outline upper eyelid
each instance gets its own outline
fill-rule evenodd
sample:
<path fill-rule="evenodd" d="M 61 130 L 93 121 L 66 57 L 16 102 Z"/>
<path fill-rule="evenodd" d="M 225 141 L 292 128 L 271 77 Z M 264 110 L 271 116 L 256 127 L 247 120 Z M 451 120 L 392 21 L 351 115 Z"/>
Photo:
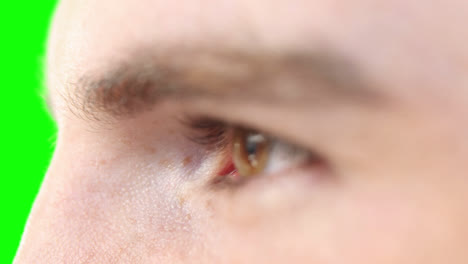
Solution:
<path fill-rule="evenodd" d="M 189 133 L 184 136 L 193 142 L 211 150 L 225 150 L 231 142 L 232 133 L 234 129 L 239 128 L 256 131 L 266 136 L 271 142 L 278 143 L 281 145 L 286 145 L 291 147 L 288 149 L 305 150 L 315 157 L 320 155 L 313 149 L 306 148 L 301 144 L 295 143 L 281 137 L 277 136 L 273 133 L 254 127 L 225 122 L 220 119 L 210 117 L 185 115 L 184 118 L 180 119 L 182 125 L 189 129 Z"/>
<path fill-rule="evenodd" d="M 264 135 L 273 142 L 289 145 L 295 148 L 301 148 L 300 146 L 291 143 L 286 140 L 279 138 L 261 130 L 253 129 L 234 124 L 227 123 L 214 118 L 200 117 L 187 116 L 180 122 L 191 131 L 190 133 L 185 135 L 189 140 L 205 147 L 216 150 L 225 149 L 230 143 L 232 132 L 235 128 L 240 128 L 254 130 Z"/>

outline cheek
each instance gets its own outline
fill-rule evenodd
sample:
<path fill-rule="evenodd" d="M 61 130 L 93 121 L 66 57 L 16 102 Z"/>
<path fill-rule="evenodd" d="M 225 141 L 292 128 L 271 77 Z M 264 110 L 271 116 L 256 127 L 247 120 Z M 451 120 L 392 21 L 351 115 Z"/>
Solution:
<path fill-rule="evenodd" d="M 303 203 L 298 203 L 299 199 L 287 206 L 280 206 L 276 208 L 260 207 L 257 202 L 258 197 L 250 196 L 250 202 L 246 199 L 242 199 L 243 204 L 236 205 L 225 200 L 221 202 L 210 200 L 207 206 L 212 213 L 207 221 L 206 233 L 210 235 L 206 240 L 213 252 L 224 252 L 216 256 L 219 260 L 235 260 L 240 263 L 252 261 L 259 263 L 327 263 L 333 264 L 346 263 L 372 264 L 377 263 L 444 263 L 448 259 L 459 260 L 465 257 L 463 246 L 468 242 L 465 238 L 464 223 L 467 218 L 462 218 L 463 207 L 453 206 L 453 202 L 428 189 L 399 186 L 372 186 L 372 188 L 357 187 L 329 186 L 314 190 L 309 186 L 309 198 L 303 198 Z M 243 211 L 236 207 L 244 207 Z"/>
<path fill-rule="evenodd" d="M 460 201 L 453 201 L 451 197 L 445 196 L 433 188 L 407 185 L 380 186 L 376 185 L 369 188 L 351 188 L 338 197 L 334 205 L 330 204 L 331 209 L 329 217 L 331 234 L 329 248 L 333 248 L 334 252 L 331 257 L 338 263 L 447 263 L 448 259 L 459 260 L 465 257 L 465 250 L 458 245 L 466 245 L 465 235 L 461 232 L 464 228 L 461 212 L 465 210 Z"/>
<path fill-rule="evenodd" d="M 167 258 L 184 259 L 188 254 L 190 244 L 194 243 L 191 234 L 196 232 L 192 223 L 192 211 L 182 202 L 178 191 L 181 187 L 177 180 L 168 180 L 181 178 L 180 171 L 169 166 L 163 166 L 148 157 L 147 164 L 141 160 L 142 155 L 106 155 L 104 151 L 91 150 L 87 152 L 58 146 L 58 150 L 43 185 L 35 206 L 35 213 L 30 220 L 30 232 L 24 240 L 30 254 L 42 254 L 36 252 L 54 252 L 46 259 L 51 263 L 64 260 L 72 262 L 78 258 L 87 261 L 98 263 L 113 263 L 120 262 L 137 263 L 146 259 L 152 259 L 156 261 L 163 261 Z M 172 161 L 168 159 L 164 163 Z M 59 245 L 55 242 L 60 241 Z"/>

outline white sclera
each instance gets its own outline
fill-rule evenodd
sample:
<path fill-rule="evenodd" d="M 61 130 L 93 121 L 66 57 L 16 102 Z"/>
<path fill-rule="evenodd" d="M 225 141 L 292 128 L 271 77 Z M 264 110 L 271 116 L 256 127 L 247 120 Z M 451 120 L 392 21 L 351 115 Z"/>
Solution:
<path fill-rule="evenodd" d="M 277 140 L 272 140 L 271 142 L 269 159 L 263 173 L 275 173 L 295 167 L 304 164 L 310 157 L 310 153 L 303 149 L 287 143 Z"/>

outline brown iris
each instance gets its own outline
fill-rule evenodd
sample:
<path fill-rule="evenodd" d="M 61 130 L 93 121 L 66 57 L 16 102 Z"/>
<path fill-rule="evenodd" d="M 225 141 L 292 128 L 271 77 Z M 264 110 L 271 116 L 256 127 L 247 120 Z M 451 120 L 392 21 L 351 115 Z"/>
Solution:
<path fill-rule="evenodd" d="M 241 128 L 235 128 L 233 135 L 233 144 L 232 157 L 234 165 L 238 173 L 242 177 L 246 177 L 255 175 L 263 172 L 267 164 L 270 153 L 270 140 L 262 134 L 258 132 Z"/>

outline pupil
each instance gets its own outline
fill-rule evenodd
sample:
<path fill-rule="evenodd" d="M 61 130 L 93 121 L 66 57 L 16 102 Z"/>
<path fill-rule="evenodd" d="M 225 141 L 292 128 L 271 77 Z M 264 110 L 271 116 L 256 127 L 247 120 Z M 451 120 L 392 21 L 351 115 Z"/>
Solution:
<path fill-rule="evenodd" d="M 261 150 L 262 143 L 264 143 L 266 139 L 265 138 L 262 134 L 256 133 L 248 133 L 246 137 L 245 148 L 246 154 L 251 166 L 256 167 L 257 167 L 258 163 L 257 158 L 258 151 L 262 151 Z"/>
<path fill-rule="evenodd" d="M 256 154 L 257 150 L 257 142 L 249 140 L 248 140 L 246 145 L 246 149 L 247 153 L 249 156 L 252 155 Z"/>

